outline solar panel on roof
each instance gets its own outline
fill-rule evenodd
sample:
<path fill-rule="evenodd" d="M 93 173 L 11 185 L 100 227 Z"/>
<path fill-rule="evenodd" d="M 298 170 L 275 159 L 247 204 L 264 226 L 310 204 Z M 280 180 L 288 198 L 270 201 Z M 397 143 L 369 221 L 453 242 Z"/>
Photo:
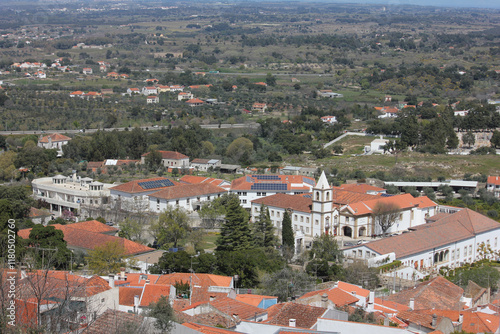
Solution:
<path fill-rule="evenodd" d="M 313 186 L 315 185 L 315 181 L 311 179 L 305 178 L 303 178 L 303 180 L 304 182 L 309 184 Z"/>
<path fill-rule="evenodd" d="M 312 198 L 312 195 L 311 194 L 307 194 L 307 195 L 302 196 L 305 198 Z"/>
<path fill-rule="evenodd" d="M 252 177 L 257 179 L 258 180 L 280 180 L 280 177 L 277 175 L 252 175 Z"/>
<path fill-rule="evenodd" d="M 171 180 L 165 179 L 163 180 L 157 180 L 151 181 L 139 182 L 138 185 L 147 190 L 147 189 L 151 189 L 167 187 L 175 185 L 170 181 Z"/>
<path fill-rule="evenodd" d="M 383 193 L 382 192 L 381 197 L 390 197 L 395 196 L 393 194 L 389 194 Z"/>
<path fill-rule="evenodd" d="M 246 177 L 246 182 L 250 182 L 251 183 L 255 181 L 249 176 Z"/>
<path fill-rule="evenodd" d="M 287 184 L 269 183 L 257 183 L 251 185 L 251 190 L 259 190 L 264 191 L 262 190 L 271 191 L 286 191 L 287 189 Z"/>

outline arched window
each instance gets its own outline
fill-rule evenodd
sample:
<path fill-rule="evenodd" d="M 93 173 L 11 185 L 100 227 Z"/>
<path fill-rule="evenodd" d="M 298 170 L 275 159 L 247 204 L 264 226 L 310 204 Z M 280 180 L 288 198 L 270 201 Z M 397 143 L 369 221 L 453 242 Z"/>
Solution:
<path fill-rule="evenodd" d="M 326 192 L 326 201 L 329 201 L 329 192 Z"/>
<path fill-rule="evenodd" d="M 316 192 L 316 200 L 319 201 L 320 199 L 320 193 L 318 192 Z"/>

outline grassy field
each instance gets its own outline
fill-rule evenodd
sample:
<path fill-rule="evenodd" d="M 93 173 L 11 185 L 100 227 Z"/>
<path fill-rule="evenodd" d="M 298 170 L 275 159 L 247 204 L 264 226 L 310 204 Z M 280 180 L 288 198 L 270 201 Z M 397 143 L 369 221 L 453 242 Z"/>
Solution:
<path fill-rule="evenodd" d="M 204 234 L 204 238 L 202 244 L 202 248 L 205 250 L 211 250 L 215 249 L 216 245 L 215 244 L 217 238 L 219 234 L 217 233 L 211 232 Z"/>

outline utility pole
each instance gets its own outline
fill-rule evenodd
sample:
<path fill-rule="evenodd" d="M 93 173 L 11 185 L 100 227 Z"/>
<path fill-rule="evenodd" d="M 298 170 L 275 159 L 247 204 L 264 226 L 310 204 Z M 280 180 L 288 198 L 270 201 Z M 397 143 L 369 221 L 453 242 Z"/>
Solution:
<path fill-rule="evenodd" d="M 58 251 L 58 249 L 46 248 L 35 246 L 37 247 L 27 247 L 29 248 L 33 248 L 38 251 L 39 250 L 43 251 L 42 252 L 42 270 L 44 267 L 44 257 L 45 251 Z"/>

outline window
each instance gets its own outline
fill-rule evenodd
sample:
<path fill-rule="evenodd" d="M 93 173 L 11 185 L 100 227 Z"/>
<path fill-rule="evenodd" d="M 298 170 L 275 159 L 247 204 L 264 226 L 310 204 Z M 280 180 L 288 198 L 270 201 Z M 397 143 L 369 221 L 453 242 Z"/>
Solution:
<path fill-rule="evenodd" d="M 274 210 L 271 210 L 271 215 L 273 218 L 274 214 Z"/>
<path fill-rule="evenodd" d="M 241 196 L 243 194 L 241 192 L 237 192 L 237 195 Z"/>
<path fill-rule="evenodd" d="M 309 217 L 306 217 L 306 222 L 308 225 L 310 221 Z"/>
<path fill-rule="evenodd" d="M 302 226 L 300 226 L 300 230 L 303 234 L 304 230 L 304 227 Z"/>
<path fill-rule="evenodd" d="M 101 301 L 101 303 L 104 303 L 105 302 L 105 298 L 102 298 Z"/>
<path fill-rule="evenodd" d="M 179 200 L 176 200 L 176 204 L 178 207 L 179 203 Z"/>
<path fill-rule="evenodd" d="M 316 219 L 315 221 L 315 225 L 319 225 L 319 220 Z"/>
<path fill-rule="evenodd" d="M 160 204 L 160 199 L 157 199 L 157 204 Z"/>
<path fill-rule="evenodd" d="M 300 216 L 300 222 L 302 223 L 304 221 L 304 217 L 302 216 Z"/>
<path fill-rule="evenodd" d="M 245 204 L 247 203 L 247 200 L 245 199 L 243 199 L 242 203 Z"/>
<path fill-rule="evenodd" d="M 298 216 L 296 213 L 294 216 L 294 221 L 297 221 L 298 220 Z"/>
<path fill-rule="evenodd" d="M 187 198 L 186 201 L 187 204 L 190 204 L 190 198 Z"/>
<path fill-rule="evenodd" d="M 277 217 L 280 218 L 280 212 L 277 212 Z"/>
<path fill-rule="evenodd" d="M 363 253 L 362 250 L 358 250 L 358 255 L 361 259 Z"/>
<path fill-rule="evenodd" d="M 306 233 L 309 234 L 309 227 L 306 227 Z"/>
<path fill-rule="evenodd" d="M 262 192 L 262 196 L 266 196 L 268 194 L 266 192 Z"/>
<path fill-rule="evenodd" d="M 453 249 L 451 252 L 451 260 L 454 260 L 455 251 Z"/>
<path fill-rule="evenodd" d="M 210 200 L 212 198 L 209 196 L 207 196 L 207 200 Z"/>
<path fill-rule="evenodd" d="M 465 246 L 464 249 L 464 256 L 467 256 L 467 246 Z"/>
<path fill-rule="evenodd" d="M 258 208 L 256 206 L 254 209 L 254 212 L 258 212 Z"/>
<path fill-rule="evenodd" d="M 456 254 L 457 261 L 459 259 L 460 255 L 460 249 L 457 249 Z"/>
<path fill-rule="evenodd" d="M 403 220 L 403 216 L 402 212 L 399 216 L 399 220 L 402 221 Z"/>
<path fill-rule="evenodd" d="M 472 255 L 472 245 L 469 245 L 469 255 Z"/>
<path fill-rule="evenodd" d="M 257 196 L 261 196 L 261 192 L 257 192 Z"/>
<path fill-rule="evenodd" d="M 247 196 L 247 192 L 243 192 L 243 196 Z"/>
<path fill-rule="evenodd" d="M 294 225 L 294 230 L 297 231 L 298 230 L 297 225 Z"/>

